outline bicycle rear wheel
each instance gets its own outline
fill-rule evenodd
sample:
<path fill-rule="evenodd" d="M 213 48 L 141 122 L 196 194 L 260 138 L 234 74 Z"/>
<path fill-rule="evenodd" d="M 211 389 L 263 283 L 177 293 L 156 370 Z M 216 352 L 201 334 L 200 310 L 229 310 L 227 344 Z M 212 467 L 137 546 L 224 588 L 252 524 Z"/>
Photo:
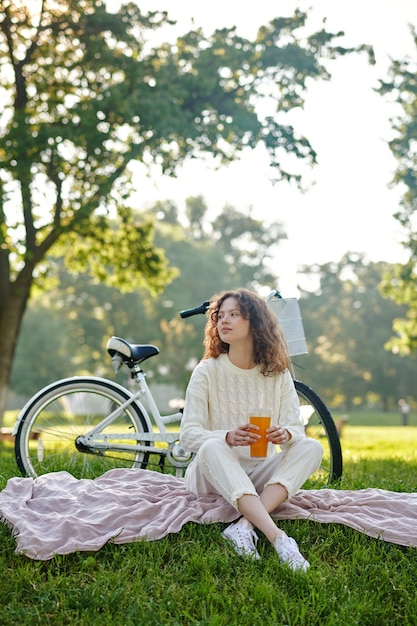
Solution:
<path fill-rule="evenodd" d="M 24 408 L 19 423 L 15 441 L 15 453 L 18 466 L 23 475 L 35 477 L 39 475 L 54 471 L 66 470 L 78 478 L 93 478 L 113 468 L 132 467 L 146 468 L 150 453 L 136 451 L 137 440 L 128 435 L 150 432 L 147 423 L 139 406 L 134 403 L 127 406 L 100 434 L 105 436 L 109 449 L 97 451 L 77 445 L 77 438 L 85 434 L 100 422 L 107 415 L 128 400 L 132 396 L 121 387 L 104 379 L 81 377 L 59 380 L 40 391 Z M 112 443 L 123 444 L 132 450 L 111 451 Z"/>
<path fill-rule="evenodd" d="M 320 468 L 312 476 L 304 488 L 320 488 L 332 484 L 341 478 L 343 469 L 342 451 L 339 437 L 336 426 L 330 413 L 326 406 L 316 393 L 309 387 L 298 380 L 294 380 L 295 387 L 299 398 L 300 404 L 301 415 L 305 425 L 307 436 L 317 439 L 321 444 L 324 450 L 323 458 Z"/>

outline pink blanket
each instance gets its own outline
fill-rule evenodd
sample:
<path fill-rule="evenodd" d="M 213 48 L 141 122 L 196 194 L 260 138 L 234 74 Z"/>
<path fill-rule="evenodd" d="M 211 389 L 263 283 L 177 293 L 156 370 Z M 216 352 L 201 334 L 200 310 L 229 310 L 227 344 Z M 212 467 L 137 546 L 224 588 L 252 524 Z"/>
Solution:
<path fill-rule="evenodd" d="M 230 522 L 237 518 L 237 512 L 220 496 L 197 497 L 186 490 L 183 479 L 147 470 L 115 469 L 93 480 L 78 480 L 66 472 L 51 473 L 37 478 L 12 478 L 0 495 L 0 519 L 12 528 L 17 540 L 17 551 L 32 559 L 47 560 L 58 554 L 66 554 L 78 551 L 96 551 L 109 541 L 119 544 L 141 540 L 155 540 L 179 531 L 186 522 L 204 523 Z M 417 493 L 399 493 L 370 488 L 356 491 L 328 490 L 301 490 L 290 501 L 280 506 L 273 514 L 276 519 L 308 519 L 316 522 L 344 524 L 373 537 L 405 546 L 417 546 Z"/>

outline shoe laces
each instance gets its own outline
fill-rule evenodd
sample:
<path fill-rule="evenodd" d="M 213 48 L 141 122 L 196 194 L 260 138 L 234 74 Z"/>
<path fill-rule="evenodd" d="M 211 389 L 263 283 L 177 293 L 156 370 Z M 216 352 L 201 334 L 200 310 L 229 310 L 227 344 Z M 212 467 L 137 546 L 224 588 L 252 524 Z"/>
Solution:
<path fill-rule="evenodd" d="M 256 534 L 252 529 L 244 528 L 240 525 L 236 525 L 238 526 L 234 530 L 234 535 L 236 532 L 237 539 L 236 543 L 242 548 L 246 551 L 254 552 L 255 546 L 258 539 Z"/>
<path fill-rule="evenodd" d="M 236 524 L 232 526 L 229 526 L 224 533 L 225 538 L 226 538 L 234 544 L 236 549 L 239 553 L 254 556 L 256 558 L 260 558 L 256 548 L 256 542 L 258 541 L 258 537 L 254 530 L 246 527 L 241 524 Z"/>

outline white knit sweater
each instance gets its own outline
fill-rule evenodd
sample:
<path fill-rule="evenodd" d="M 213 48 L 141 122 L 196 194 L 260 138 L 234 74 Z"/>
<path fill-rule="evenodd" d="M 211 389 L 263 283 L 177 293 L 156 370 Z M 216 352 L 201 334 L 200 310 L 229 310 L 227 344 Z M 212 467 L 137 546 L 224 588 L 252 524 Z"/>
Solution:
<path fill-rule="evenodd" d="M 305 437 L 304 427 L 300 417 L 299 400 L 289 371 L 273 376 L 265 376 L 261 374 L 259 366 L 249 370 L 238 368 L 230 361 L 227 354 L 221 354 L 217 359 L 211 358 L 200 362 L 193 372 L 187 388 L 184 411 L 180 433 L 181 444 L 188 450 L 196 452 L 207 439 L 215 437 L 225 439 L 227 432 L 245 424 L 249 421 L 249 408 L 273 408 L 272 423 L 285 427 L 292 435 L 290 442 L 281 447 L 283 448 Z M 236 447 L 237 454 L 244 459 L 250 458 L 250 446 Z M 268 456 L 274 453 L 276 447 L 269 443 Z"/>

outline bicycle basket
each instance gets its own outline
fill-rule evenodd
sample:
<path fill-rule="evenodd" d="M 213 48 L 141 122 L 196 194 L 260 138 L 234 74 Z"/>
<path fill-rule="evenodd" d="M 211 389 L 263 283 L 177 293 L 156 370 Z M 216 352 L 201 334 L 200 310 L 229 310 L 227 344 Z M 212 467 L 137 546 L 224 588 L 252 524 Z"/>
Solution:
<path fill-rule="evenodd" d="M 278 298 L 267 302 L 277 317 L 284 334 L 288 348 L 289 356 L 294 356 L 308 353 L 300 309 L 297 298 Z"/>

